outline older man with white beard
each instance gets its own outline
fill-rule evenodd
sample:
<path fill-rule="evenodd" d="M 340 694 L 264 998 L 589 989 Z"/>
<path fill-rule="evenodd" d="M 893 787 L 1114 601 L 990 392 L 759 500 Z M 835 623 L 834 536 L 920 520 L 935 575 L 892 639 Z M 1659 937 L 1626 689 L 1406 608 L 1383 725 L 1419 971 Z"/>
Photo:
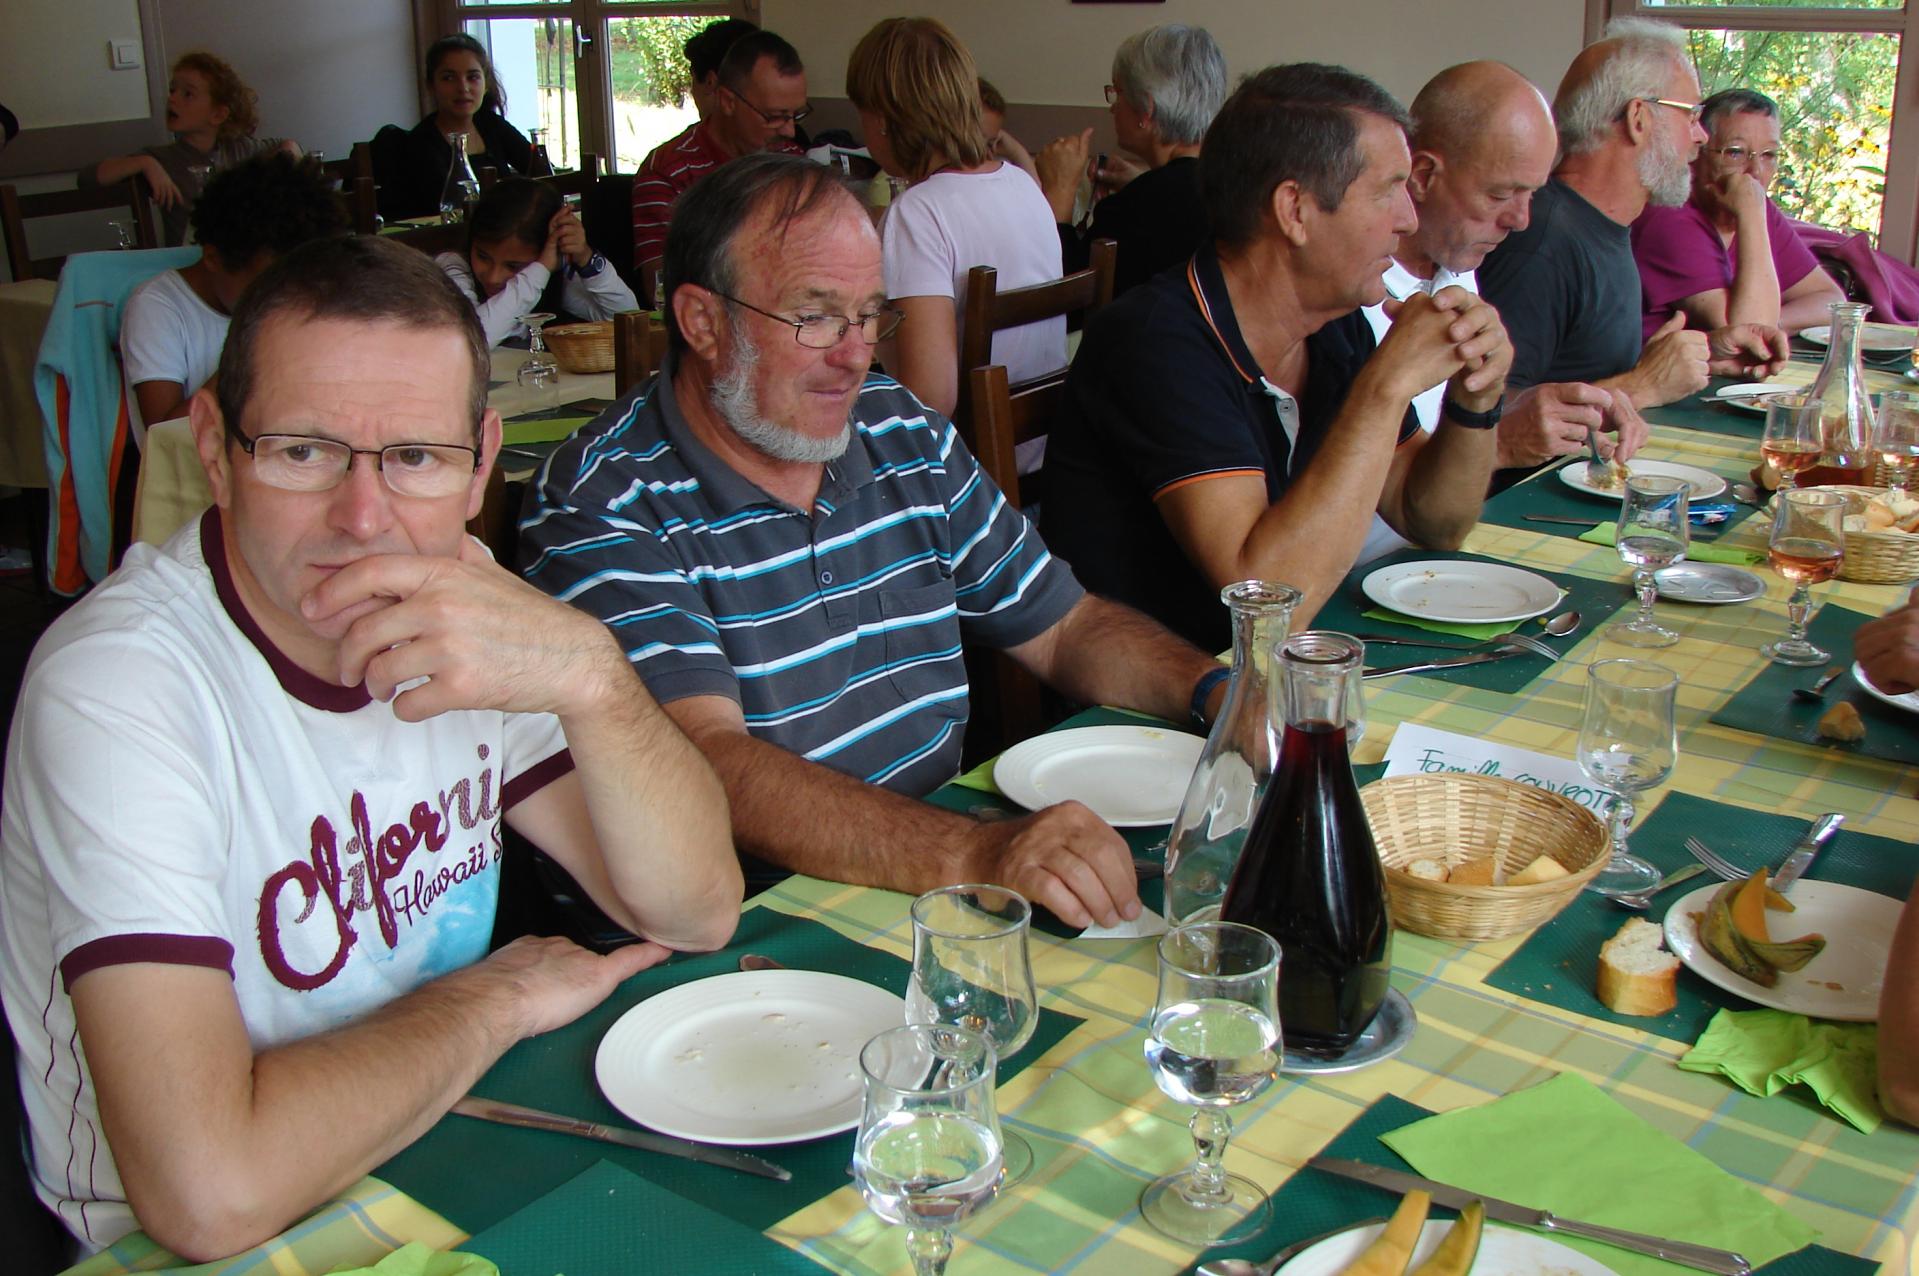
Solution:
<path fill-rule="evenodd" d="M 681 198 L 663 256 L 672 348 L 659 376 L 587 426 L 551 458 L 531 495 L 520 557 L 529 580 L 605 621 L 654 696 L 704 752 L 726 786 L 737 847 L 787 871 L 915 893 L 960 881 L 1009 885 L 1076 926 L 1138 916 L 1135 871 L 1125 841 L 1081 804 L 1068 801 L 1014 821 L 980 822 L 916 800 L 956 774 L 968 708 L 961 640 L 1002 649 L 1075 701 L 1127 706 L 1170 718 L 1209 717 L 1223 694 L 1221 666 L 1138 613 L 1088 594 L 977 467 L 951 425 L 889 377 L 868 374 L 874 348 L 901 320 L 887 305 L 879 241 L 863 209 L 825 169 L 792 157 L 755 155 L 723 165 Z"/>
<path fill-rule="evenodd" d="M 1562 154 L 1552 178 L 1532 199 L 1530 226 L 1509 236 L 1477 271 L 1481 292 L 1499 311 L 1516 350 L 1508 384 L 1513 395 L 1558 394 L 1591 386 L 1608 393 L 1611 413 L 1627 413 L 1670 402 L 1703 388 L 1710 373 L 1761 379 L 1782 367 L 1789 354 L 1787 339 L 1775 326 L 1732 324 L 1707 332 L 1685 331 L 1683 315 L 1642 342 L 1640 285 L 1628 228 L 1648 204 L 1679 205 L 1690 195 L 1690 160 L 1707 138 L 1698 123 L 1699 85 L 1679 29 L 1647 20 L 1622 19 L 1609 24 L 1605 38 L 1578 54 L 1560 85 L 1553 104 Z M 1586 426 L 1570 414 L 1519 448 L 1502 437 L 1502 465 L 1532 465 L 1581 448 L 1586 440 Z"/>

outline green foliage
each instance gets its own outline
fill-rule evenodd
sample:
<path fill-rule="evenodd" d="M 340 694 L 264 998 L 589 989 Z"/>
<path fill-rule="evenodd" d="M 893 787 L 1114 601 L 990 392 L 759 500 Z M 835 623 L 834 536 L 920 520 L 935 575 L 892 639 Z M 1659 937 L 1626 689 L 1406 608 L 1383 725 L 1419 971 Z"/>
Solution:
<path fill-rule="evenodd" d="M 1772 196 L 1786 214 L 1840 230 L 1878 232 L 1899 44 L 1896 36 L 1871 33 L 1823 33 L 1692 29 L 1687 37 L 1704 93 L 1735 87 L 1755 88 L 1778 101 L 1781 110 L 1782 156 Z"/>
<path fill-rule="evenodd" d="M 683 104 L 689 87 L 690 75 L 682 44 L 713 20 L 709 17 L 685 16 L 618 18 L 609 22 L 612 87 L 616 100 L 651 106 Z"/>

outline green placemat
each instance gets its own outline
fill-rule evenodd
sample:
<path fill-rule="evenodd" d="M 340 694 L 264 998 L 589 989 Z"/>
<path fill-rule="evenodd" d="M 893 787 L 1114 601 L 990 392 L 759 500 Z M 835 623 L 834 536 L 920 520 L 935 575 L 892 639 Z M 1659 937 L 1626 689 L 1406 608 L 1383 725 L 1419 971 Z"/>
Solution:
<path fill-rule="evenodd" d="M 1829 687 L 1823 703 L 1807 703 L 1791 695 L 1794 687 L 1809 687 L 1828 667 L 1852 665 L 1852 635 L 1861 624 L 1875 617 L 1835 605 L 1821 608 L 1807 629 L 1810 641 L 1833 654 L 1829 664 L 1802 669 L 1768 663 L 1712 715 L 1711 722 L 1749 732 L 1907 765 L 1919 764 L 1919 715 L 1888 705 L 1861 688 L 1848 671 Z M 1835 741 L 1818 736 L 1815 724 L 1826 709 L 1841 699 L 1855 704 L 1866 727 L 1866 738 L 1856 742 Z M 1783 607 L 1768 607 L 1753 619 L 1754 642 L 1773 640 L 1786 632 Z"/>
<path fill-rule="evenodd" d="M 605 1158 L 680 1196 L 699 1201 L 758 1231 L 846 1184 L 854 1134 L 767 1148 L 761 1154 L 792 1171 L 792 1182 L 780 1183 L 683 1159 L 613 1146 L 579 1137 L 515 1128 L 449 1114 L 416 1142 L 374 1173 L 471 1233 L 487 1228 Z M 762 907 L 748 908 L 730 945 L 718 953 L 682 956 L 630 978 L 603 1003 L 565 1028 L 515 1045 L 473 1088 L 478 1095 L 596 1121 L 626 1124 L 626 1119 L 601 1096 L 592 1065 L 600 1039 L 618 1018 L 645 997 L 695 979 L 734 971 L 743 952 L 762 953 L 794 968 L 839 973 L 904 994 L 909 963 L 848 939 L 825 925 Z M 1032 1041 L 1001 1070 L 1002 1081 L 1016 1075 L 1081 1022 L 1077 1017 L 1042 1008 Z"/>
<path fill-rule="evenodd" d="M 1569 524 L 1526 521 L 1527 514 L 1601 521 L 1615 518 L 1619 511 L 1619 500 L 1588 496 L 1567 486 L 1558 476 L 1558 467 L 1544 470 L 1486 500 L 1480 518 L 1485 522 L 1548 534 L 1578 537 L 1586 529 Z M 1712 498 L 1712 503 L 1734 504 L 1736 508 L 1725 522 L 1710 525 L 1692 524 L 1691 537 L 1701 542 L 1715 542 L 1757 511 L 1756 507 L 1732 502 L 1729 492 Z M 1745 477 L 1714 468 L 1724 478 Z"/>
<path fill-rule="evenodd" d="M 591 415 L 542 416 L 531 418 L 518 418 L 502 424 L 502 445 L 510 447 L 563 440 L 592 419 Z"/>
<path fill-rule="evenodd" d="M 1616 933 L 1631 914 L 1591 893 L 1583 891 L 1567 908 L 1533 934 L 1485 980 L 1491 986 L 1545 1004 L 1688 1043 L 1696 1041 L 1718 1009 L 1749 1010 L 1753 1004 L 1682 969 L 1677 983 L 1678 1007 L 1664 1017 L 1621 1016 L 1604 1007 L 1594 992 L 1599 945 Z M 1685 837 L 1695 834 L 1735 864 L 1748 868 L 1778 864 L 1809 827 L 1810 820 L 1737 808 L 1694 795 L 1671 792 L 1631 835 L 1631 850 L 1667 873 L 1694 861 L 1682 844 Z M 1907 844 L 1842 828 L 1824 847 L 1807 876 L 1905 899 L 1919 870 L 1919 850 Z M 1671 904 L 1714 879 L 1704 874 L 1657 897 L 1643 917 L 1661 923 Z"/>
<path fill-rule="evenodd" d="M 497 1224 L 472 1237 L 459 1249 L 492 1259 L 504 1276 L 627 1276 L 636 1271 L 682 1272 L 716 1276 L 777 1276 L 781 1273 L 818 1274 L 822 1269 L 806 1257 L 733 1220 L 657 1186 L 610 1161 L 604 1159 Z"/>
<path fill-rule="evenodd" d="M 1412 625 L 1363 617 L 1377 606 L 1361 592 L 1360 583 L 1371 572 L 1395 563 L 1432 560 L 1500 563 L 1498 559 L 1473 554 L 1407 550 L 1355 568 L 1312 621 L 1312 627 L 1348 633 L 1378 632 L 1416 639 L 1433 636 L 1428 631 Z M 1623 581 L 1601 581 L 1528 566 L 1529 570 L 1557 584 L 1567 594 L 1548 615 L 1576 608 L 1582 615 L 1581 628 L 1566 638 L 1544 640 L 1565 652 L 1596 626 L 1604 623 L 1614 612 L 1631 601 L 1629 586 Z M 1520 691 L 1548 665 L 1544 657 L 1523 653 L 1504 660 L 1417 676 L 1507 693 Z M 1380 645 L 1367 651 L 1368 666 L 1384 666 L 1455 654 L 1440 648 Z M 1537 621 L 1525 621 L 1503 627 L 1537 635 Z"/>
<path fill-rule="evenodd" d="M 1764 427 L 1764 412 L 1755 412 L 1714 400 L 1713 396 L 1726 386 L 1745 382 L 1730 378 L 1715 378 L 1703 391 L 1680 401 L 1643 411 L 1643 416 L 1652 425 L 1675 427 L 1750 441 L 1753 449 L 1752 465 L 1758 462 L 1757 449 Z"/>
<path fill-rule="evenodd" d="M 1758 550 L 1719 545 L 1695 536 L 1688 547 L 1686 561 L 1725 564 L 1747 567 L 1755 566 L 1765 561 L 1766 555 Z M 1609 520 L 1577 535 L 1578 540 L 1611 548 L 1616 546 L 1617 524 Z"/>
<path fill-rule="evenodd" d="M 1260 1235 L 1237 1245 L 1216 1247 L 1202 1256 L 1202 1262 L 1226 1256 L 1261 1261 L 1290 1243 L 1340 1227 L 1390 1215 L 1399 1201 L 1392 1192 L 1304 1166 L 1273 1195 L 1274 1221 Z M 1412 1167 L 1381 1141 L 1382 1136 L 1433 1115 L 1431 1111 L 1389 1093 L 1366 1108 L 1322 1149 L 1321 1153 L 1405 1171 Z M 1879 1264 L 1815 1244 L 1759 1269 L 1773 1276 L 1872 1276 Z M 1676 1276 L 1689 1269 L 1673 1266 L 1668 1269 Z M 1454 1212 L 1436 1208 L 1436 1216 L 1448 1216 Z M 1195 1272 L 1198 1264 L 1185 1268 L 1186 1276 Z"/>

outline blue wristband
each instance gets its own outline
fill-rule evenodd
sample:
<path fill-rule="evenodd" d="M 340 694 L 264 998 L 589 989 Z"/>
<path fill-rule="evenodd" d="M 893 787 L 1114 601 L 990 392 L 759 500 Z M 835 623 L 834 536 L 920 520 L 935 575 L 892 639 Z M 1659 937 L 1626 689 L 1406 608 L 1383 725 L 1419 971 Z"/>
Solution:
<path fill-rule="evenodd" d="M 1195 725 L 1204 730 L 1209 724 L 1205 714 L 1205 705 L 1215 687 L 1231 677 L 1231 668 L 1222 666 L 1210 670 L 1201 676 L 1195 684 L 1189 708 L 1191 718 Z"/>

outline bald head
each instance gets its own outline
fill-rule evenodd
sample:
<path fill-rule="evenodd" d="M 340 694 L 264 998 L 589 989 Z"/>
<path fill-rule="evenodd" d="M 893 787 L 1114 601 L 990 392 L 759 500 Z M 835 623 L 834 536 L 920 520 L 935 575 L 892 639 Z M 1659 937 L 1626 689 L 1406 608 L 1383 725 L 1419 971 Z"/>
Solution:
<path fill-rule="evenodd" d="M 1439 73 L 1421 89 L 1411 105 L 1413 149 L 1431 151 L 1455 163 L 1469 161 L 1482 146 L 1535 145 L 1540 137 L 1553 137 L 1553 119 L 1543 95 L 1530 81 L 1507 65 L 1489 60 L 1458 64 Z"/>

